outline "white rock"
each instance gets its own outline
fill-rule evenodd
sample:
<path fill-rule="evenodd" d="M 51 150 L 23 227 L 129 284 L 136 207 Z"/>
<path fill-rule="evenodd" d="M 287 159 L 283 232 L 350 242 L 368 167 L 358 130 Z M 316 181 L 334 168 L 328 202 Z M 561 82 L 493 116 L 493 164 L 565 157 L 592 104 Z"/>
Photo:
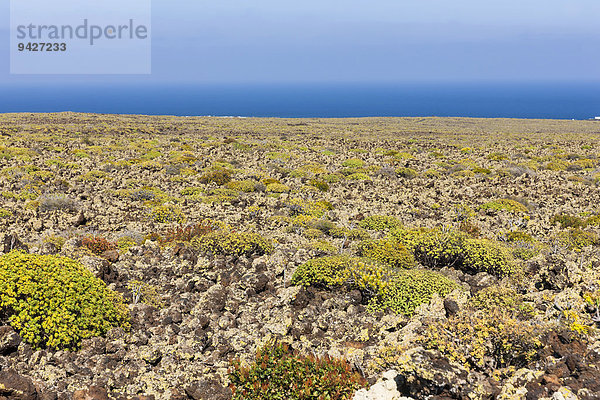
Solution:
<path fill-rule="evenodd" d="M 578 398 L 573 392 L 568 389 L 564 387 L 562 387 L 552 395 L 552 400 L 578 400 Z"/>
<path fill-rule="evenodd" d="M 414 400 L 414 399 L 402 396 L 398 390 L 395 379 L 398 374 L 395 370 L 389 370 L 382 374 L 382 376 L 370 389 L 361 389 L 355 393 L 353 400 Z"/>

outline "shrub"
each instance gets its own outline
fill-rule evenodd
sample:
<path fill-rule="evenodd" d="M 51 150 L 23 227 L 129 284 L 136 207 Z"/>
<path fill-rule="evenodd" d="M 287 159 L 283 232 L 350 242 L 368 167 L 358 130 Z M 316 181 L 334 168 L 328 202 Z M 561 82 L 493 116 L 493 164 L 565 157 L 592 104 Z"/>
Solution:
<path fill-rule="evenodd" d="M 278 183 L 271 183 L 266 185 L 266 192 L 277 193 L 286 193 L 290 191 L 290 187 L 284 184 Z"/>
<path fill-rule="evenodd" d="M 355 158 L 345 160 L 342 164 L 342 166 L 350 168 L 359 168 L 364 166 L 364 162 L 362 160 Z"/>
<path fill-rule="evenodd" d="M 390 237 L 396 239 L 414 254 L 416 260 L 422 264 L 431 268 L 454 267 L 470 273 L 485 272 L 498 276 L 504 276 L 512 274 L 516 269 L 507 249 L 495 242 L 485 239 L 472 238 L 460 231 L 450 230 L 444 230 L 440 228 L 420 229 L 415 230 L 397 229 L 389 233 Z"/>
<path fill-rule="evenodd" d="M 81 244 L 84 248 L 85 247 L 90 250 L 93 254 L 100 255 L 106 251 L 116 249 L 116 243 L 108 241 L 107 239 L 99 236 L 87 236 L 82 239 Z"/>
<path fill-rule="evenodd" d="M 519 242 L 526 242 L 530 243 L 535 241 L 534 240 L 532 236 L 522 231 L 517 230 L 515 231 L 505 232 L 503 236 L 507 242 L 512 242 L 510 243 Z"/>
<path fill-rule="evenodd" d="M 133 304 L 143 303 L 154 307 L 158 309 L 162 308 L 164 304 L 160 297 L 156 287 L 145 282 L 137 280 L 133 280 L 128 282 L 127 287 L 132 293 L 132 300 Z"/>
<path fill-rule="evenodd" d="M 480 311 L 466 310 L 446 320 L 434 322 L 425 329 L 419 340 L 425 348 L 438 350 L 452 361 L 461 363 L 466 367 L 481 370 L 511 367 L 522 368 L 537 357 L 543 346 L 540 338 L 546 332 L 545 327 L 533 322 L 519 320 L 508 313 L 496 309 L 492 311 Z"/>
<path fill-rule="evenodd" d="M 51 194 L 49 195 L 43 195 L 39 197 L 39 211 L 42 212 L 55 211 L 57 210 L 73 212 L 77 210 L 78 206 L 76 201 L 68 197 L 63 194 Z"/>
<path fill-rule="evenodd" d="M 175 242 L 190 242 L 193 238 L 211 233 L 218 229 L 217 225 L 210 220 L 206 219 L 201 222 L 184 226 L 180 225 L 168 230 L 165 235 L 161 236 L 159 240 L 163 244 Z"/>
<path fill-rule="evenodd" d="M 103 281 L 94 277 L 90 271 L 74 260 L 64 257 L 28 254 L 14 251 L 0 257 L 0 314 L 8 317 L 9 322 L 22 337 L 35 348 L 77 349 L 83 339 L 104 334 L 113 327 L 121 326 L 127 328 L 129 319 L 128 312 L 120 295 L 108 289 Z"/>
<path fill-rule="evenodd" d="M 175 222 L 180 223 L 184 222 L 185 218 L 183 213 L 180 208 L 172 205 L 165 205 L 161 206 L 158 206 L 153 209 L 151 215 L 152 220 L 159 223 L 164 223 Z"/>
<path fill-rule="evenodd" d="M 394 229 L 402 227 L 400 221 L 396 218 L 391 216 L 383 215 L 373 215 L 365 218 L 361 220 L 358 224 L 361 228 L 372 230 L 382 231 Z"/>
<path fill-rule="evenodd" d="M 200 178 L 200 182 L 205 184 L 213 182 L 220 186 L 225 184 L 231 181 L 231 176 L 233 172 L 231 170 L 224 168 L 213 168 L 205 172 Z"/>
<path fill-rule="evenodd" d="M 361 172 L 357 172 L 349 175 L 347 177 L 348 180 L 370 180 L 369 176 L 366 174 Z"/>
<path fill-rule="evenodd" d="M 418 173 L 413 169 L 405 167 L 401 167 L 403 168 L 399 168 L 395 171 L 397 175 L 403 178 L 408 179 L 412 179 L 416 177 L 417 177 Z"/>
<path fill-rule="evenodd" d="M 234 232 L 217 231 L 202 236 L 198 236 L 192 239 L 192 244 L 204 253 L 220 254 L 240 256 L 244 255 L 249 256 L 254 254 L 258 255 L 269 254 L 273 252 L 273 246 L 270 241 L 255 233 L 249 232 L 240 233 Z"/>
<path fill-rule="evenodd" d="M 553 225 L 559 223 L 562 229 L 569 228 L 580 228 L 585 226 L 585 221 L 578 217 L 565 214 L 559 214 L 552 217 L 550 221 Z"/>
<path fill-rule="evenodd" d="M 267 400 L 276 399 L 307 400 L 311 399 L 348 400 L 352 398 L 354 392 L 367 384 L 366 380 L 357 372 L 353 372 L 351 366 L 344 360 L 300 355 L 285 344 L 275 344 L 265 346 L 257 351 L 255 361 L 248 367 L 243 367 L 238 359 L 233 361 L 229 373 L 229 377 L 234 400 Z"/>
<path fill-rule="evenodd" d="M 393 240 L 384 239 L 375 241 L 371 240 L 362 242 L 359 247 L 359 255 L 366 258 L 376 261 L 391 268 L 404 269 L 415 268 L 415 260 L 413 254 L 409 251 L 401 244 Z"/>
<path fill-rule="evenodd" d="M 417 307 L 424 303 L 428 303 L 435 294 L 439 294 L 442 298 L 458 287 L 456 283 L 438 272 L 422 269 L 413 269 L 399 272 L 392 277 L 388 284 L 383 287 L 378 296 L 370 305 L 371 309 L 383 310 L 389 309 L 396 313 L 407 315 L 412 315 Z"/>
<path fill-rule="evenodd" d="M 504 210 L 513 213 L 527 213 L 528 211 L 527 207 L 521 203 L 515 200 L 509 199 L 501 199 L 493 201 L 483 204 L 480 208 L 484 210 L 500 211 Z"/>
<path fill-rule="evenodd" d="M 567 231 L 560 232 L 554 239 L 561 245 L 566 247 L 567 249 L 579 251 L 585 247 L 593 245 L 596 245 L 600 243 L 600 239 L 596 233 L 592 232 L 584 231 L 580 229 L 569 228 Z"/>
<path fill-rule="evenodd" d="M 324 235 L 323 231 L 319 230 L 320 229 L 309 228 L 304 231 L 303 234 L 306 238 L 313 239 L 315 239 L 323 237 Z"/>
<path fill-rule="evenodd" d="M 534 307 L 529 303 L 525 303 L 522 296 L 512 288 L 497 285 L 485 288 L 477 292 L 469 301 L 469 305 L 481 310 L 489 312 L 496 310 L 507 312 L 511 315 L 516 316 L 520 319 L 530 319 L 534 314 Z"/>
<path fill-rule="evenodd" d="M 241 192 L 247 192 L 245 193 L 254 192 L 255 190 L 255 183 L 251 180 L 244 180 L 242 181 L 231 181 L 226 184 L 226 188 L 229 189 L 235 190 Z"/>
<path fill-rule="evenodd" d="M 138 245 L 138 243 L 132 237 L 128 236 L 121 236 L 116 242 L 117 248 L 122 252 L 127 252 L 131 246 L 132 247 Z"/>
<path fill-rule="evenodd" d="M 311 259 L 297 268 L 292 278 L 292 283 L 307 286 L 314 285 L 318 286 L 331 287 L 346 285 L 366 290 L 374 288 L 376 292 L 378 288 L 383 285 L 381 279 L 386 271 L 383 267 L 376 265 L 367 259 L 345 255 L 337 255 Z"/>
<path fill-rule="evenodd" d="M 11 211 L 4 208 L 0 208 L 0 219 L 3 218 L 8 218 L 12 216 L 12 212 Z"/>
<path fill-rule="evenodd" d="M 585 225 L 588 226 L 600 226 L 600 215 L 595 215 L 588 217 L 585 221 Z"/>
<path fill-rule="evenodd" d="M 141 188 L 143 189 L 138 189 L 134 191 L 129 194 L 129 198 L 133 201 L 145 201 L 154 200 L 156 196 L 156 192 L 154 190 L 147 188 Z"/>
<path fill-rule="evenodd" d="M 457 287 L 455 283 L 439 273 L 432 271 L 416 269 L 399 271 L 393 271 L 388 267 L 376 264 L 367 259 L 342 255 L 337 255 L 311 259 L 298 267 L 292 278 L 292 284 L 313 285 L 328 287 L 334 287 L 345 286 L 359 289 L 369 300 L 369 309 L 373 311 L 389 309 L 396 313 L 411 315 L 418 306 L 429 301 L 435 293 L 444 296 Z"/>
<path fill-rule="evenodd" d="M 325 192 L 329 190 L 329 186 L 327 182 L 323 180 L 315 179 L 311 179 L 308 184 L 314 187 L 323 192 Z"/>

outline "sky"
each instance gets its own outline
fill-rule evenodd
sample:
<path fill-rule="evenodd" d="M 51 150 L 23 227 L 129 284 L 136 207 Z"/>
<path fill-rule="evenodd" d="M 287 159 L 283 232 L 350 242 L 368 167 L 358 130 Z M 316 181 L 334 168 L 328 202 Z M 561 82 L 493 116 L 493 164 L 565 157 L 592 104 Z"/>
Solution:
<path fill-rule="evenodd" d="M 9 75 L 9 1 L 0 1 L 0 84 L 21 84 L 50 82 L 231 83 L 373 82 L 456 81 L 600 81 L 600 0 L 590 0 L 329 0 L 256 0 L 249 2 L 234 0 L 202 1 L 152 0 L 152 73 L 148 75 L 58 75 Z"/>

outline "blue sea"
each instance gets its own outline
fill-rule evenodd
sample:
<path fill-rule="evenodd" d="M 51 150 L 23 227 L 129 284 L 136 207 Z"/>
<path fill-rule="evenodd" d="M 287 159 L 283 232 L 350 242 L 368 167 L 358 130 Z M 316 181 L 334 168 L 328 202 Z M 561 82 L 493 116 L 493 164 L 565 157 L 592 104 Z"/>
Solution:
<path fill-rule="evenodd" d="M 426 116 L 496 117 L 525 118 L 586 119 L 600 115 L 600 83 L 411 83 L 379 84 L 187 84 L 127 83 L 110 84 L 90 83 L 54 83 L 32 84 L 23 82 L 0 85 L 0 112 L 51 112 L 68 111 L 102 113 L 199 116 L 311 117 Z"/>

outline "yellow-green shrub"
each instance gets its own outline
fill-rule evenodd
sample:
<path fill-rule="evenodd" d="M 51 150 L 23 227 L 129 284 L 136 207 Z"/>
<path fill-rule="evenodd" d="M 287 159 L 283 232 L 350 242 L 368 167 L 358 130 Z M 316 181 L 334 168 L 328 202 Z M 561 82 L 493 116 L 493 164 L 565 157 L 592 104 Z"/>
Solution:
<path fill-rule="evenodd" d="M 416 260 L 426 266 L 434 268 L 453 267 L 469 272 L 485 272 L 499 276 L 511 275 L 516 269 L 507 249 L 498 243 L 485 239 L 470 238 L 466 233 L 454 230 L 445 230 L 440 228 L 428 229 L 415 229 L 409 230 L 400 228 L 390 232 L 390 237 L 402 244 L 414 254 Z"/>
<path fill-rule="evenodd" d="M 286 193 L 290 191 L 290 187 L 284 184 L 278 183 L 271 183 L 267 185 L 266 186 L 266 192 L 275 193 Z"/>
<path fill-rule="evenodd" d="M 65 257 L 29 254 L 14 251 L 0 257 L 0 315 L 8 316 L 9 322 L 22 337 L 35 348 L 51 347 L 56 348 L 77 349 L 83 339 L 104 334 L 113 327 L 120 326 L 127 327 L 129 319 L 127 309 L 120 295 L 106 288 L 105 283 L 93 276 L 91 272 L 76 261 Z"/>
<path fill-rule="evenodd" d="M 600 239 L 596 233 L 589 231 L 585 231 L 577 228 L 577 229 L 570 228 L 568 230 L 561 232 L 556 235 L 555 240 L 561 245 L 566 247 L 570 250 L 580 250 L 587 246 L 600 244 Z"/>
<path fill-rule="evenodd" d="M 391 268 L 405 269 L 414 268 L 416 263 L 413 254 L 402 244 L 390 239 L 383 239 L 381 240 L 368 240 L 361 243 L 358 250 L 361 256 L 375 261 L 381 264 L 386 265 Z"/>
<path fill-rule="evenodd" d="M 248 232 L 239 233 L 235 232 L 217 231 L 201 236 L 194 237 L 191 243 L 201 251 L 206 253 L 232 255 L 240 256 L 244 255 L 248 256 L 254 254 L 260 255 L 273 253 L 273 246 L 270 241 L 255 233 Z"/>
<path fill-rule="evenodd" d="M 459 286 L 456 283 L 445 276 L 435 271 L 420 269 L 412 269 L 398 272 L 392 276 L 390 280 L 382 288 L 369 306 L 371 309 L 380 310 L 389 309 L 396 313 L 407 315 L 412 315 L 417 307 L 424 303 L 428 303 L 435 293 L 443 297 Z"/>
<path fill-rule="evenodd" d="M 292 277 L 292 283 L 308 286 L 315 285 L 328 287 L 347 286 L 351 288 L 358 288 L 365 295 L 370 298 L 369 307 L 372 311 L 389 309 L 396 313 L 411 315 L 418 306 L 429 301 L 436 292 L 443 297 L 457 286 L 454 282 L 437 272 L 418 269 L 395 271 L 385 266 L 379 265 L 367 259 L 343 255 L 337 255 L 312 259 L 299 266 Z"/>
<path fill-rule="evenodd" d="M 183 213 L 180 208 L 172 205 L 166 205 L 162 206 L 158 206 L 153 209 L 151 217 L 153 221 L 160 223 L 164 223 L 175 222 L 180 223 L 184 222 L 185 218 Z"/>
<path fill-rule="evenodd" d="M 402 227 L 400 221 L 396 218 L 391 216 L 383 215 L 373 215 L 364 218 L 357 224 L 362 228 L 370 230 L 375 230 L 382 231 L 394 229 Z"/>
<path fill-rule="evenodd" d="M 500 199 L 491 201 L 484 204 L 479 208 L 486 210 L 500 211 L 504 210 L 513 213 L 527 213 L 528 211 L 527 207 L 521 203 L 515 200 L 509 199 Z"/>
<path fill-rule="evenodd" d="M 406 167 L 402 167 L 395 170 L 396 174 L 401 177 L 407 179 L 411 179 L 416 178 L 418 174 L 416 170 Z"/>
<path fill-rule="evenodd" d="M 492 311 L 476 311 L 467 309 L 448 319 L 434 322 L 423 331 L 419 341 L 425 348 L 438 350 L 450 360 L 462 364 L 466 367 L 484 370 L 491 368 L 502 368 L 512 366 L 518 368 L 525 366 L 536 357 L 543 346 L 540 338 L 547 331 L 546 327 L 516 318 L 509 313 L 496 309 Z M 491 366 L 488 361 L 494 362 Z"/>

